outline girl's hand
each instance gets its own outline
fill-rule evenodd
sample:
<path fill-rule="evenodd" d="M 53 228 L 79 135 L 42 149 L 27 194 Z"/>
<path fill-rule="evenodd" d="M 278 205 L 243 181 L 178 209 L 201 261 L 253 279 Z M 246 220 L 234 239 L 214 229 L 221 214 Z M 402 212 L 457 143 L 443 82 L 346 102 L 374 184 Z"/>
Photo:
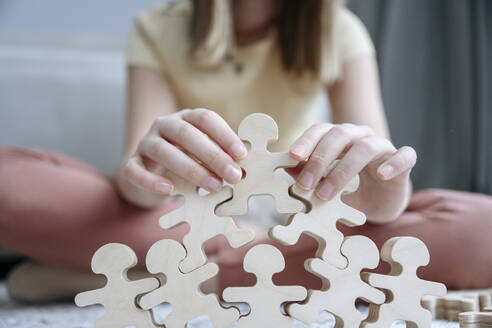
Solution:
<path fill-rule="evenodd" d="M 376 135 L 369 127 L 350 124 L 343 124 L 337 125 L 325 123 L 313 125 L 291 146 L 290 155 L 294 158 L 303 162 L 298 167 L 288 171 L 297 177 L 297 182 L 300 187 L 307 190 L 315 188 L 318 197 L 325 200 L 331 200 L 355 175 L 360 174 L 360 187 L 355 193 L 347 195 L 347 202 L 364 212 L 370 220 L 378 222 L 390 221 L 394 219 L 403 211 L 407 204 L 409 196 L 410 186 L 409 174 L 416 162 L 416 154 L 413 148 L 405 146 L 397 150 L 388 139 Z M 323 180 L 323 176 L 330 165 L 337 159 L 340 160 Z"/>
<path fill-rule="evenodd" d="M 142 139 L 138 145 L 136 153 L 127 161 L 123 168 L 122 173 L 131 183 L 145 190 L 162 195 L 169 195 L 173 189 L 172 182 L 162 176 L 168 170 L 211 192 L 219 190 L 222 186 L 222 179 L 230 183 L 236 183 L 242 178 L 242 170 L 235 161 L 244 158 L 247 154 L 247 150 L 239 138 L 222 118 L 214 112 L 206 109 L 186 109 L 170 115 L 158 117 L 152 125 L 149 131 Z"/>

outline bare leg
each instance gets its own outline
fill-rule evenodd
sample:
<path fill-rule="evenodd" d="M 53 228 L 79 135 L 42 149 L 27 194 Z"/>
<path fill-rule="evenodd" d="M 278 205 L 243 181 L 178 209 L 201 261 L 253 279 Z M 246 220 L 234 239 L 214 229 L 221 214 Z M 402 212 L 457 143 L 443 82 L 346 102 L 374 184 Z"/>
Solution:
<path fill-rule="evenodd" d="M 43 262 L 78 268 L 88 269 L 92 255 L 96 249 L 108 242 L 120 242 L 128 245 L 134 249 L 142 265 L 148 248 L 156 241 L 165 238 L 181 240 L 189 227 L 183 225 L 171 230 L 162 230 L 158 223 L 159 217 L 177 207 L 177 203 L 171 200 L 156 209 L 148 210 L 135 207 L 120 198 L 111 180 L 89 166 L 64 156 L 50 152 L 6 147 L 0 147 L 0 239 L 2 246 L 27 255 L 32 258 Z M 213 243 L 209 243 L 208 251 L 213 253 L 218 250 Z"/>

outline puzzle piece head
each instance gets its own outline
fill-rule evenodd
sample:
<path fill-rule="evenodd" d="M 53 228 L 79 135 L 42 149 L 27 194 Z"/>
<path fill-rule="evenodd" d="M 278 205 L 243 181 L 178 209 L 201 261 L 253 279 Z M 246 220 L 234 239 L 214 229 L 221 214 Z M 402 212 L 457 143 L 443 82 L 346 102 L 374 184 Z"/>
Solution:
<path fill-rule="evenodd" d="M 346 237 L 341 247 L 341 252 L 344 256 L 350 260 L 348 266 L 359 271 L 365 268 L 370 268 L 368 269 L 376 268 L 379 263 L 379 252 L 377 247 L 374 242 L 370 239 L 364 236 L 360 236 L 352 236 Z"/>
<path fill-rule="evenodd" d="M 278 127 L 275 121 L 268 115 L 259 113 L 255 113 L 250 115 L 243 119 L 239 126 L 238 131 L 238 135 L 241 139 L 250 142 L 252 149 L 256 146 L 262 147 L 266 147 L 271 141 L 276 141 L 278 138 Z"/>
<path fill-rule="evenodd" d="M 150 273 L 155 274 L 162 272 L 165 273 L 173 270 L 177 270 L 179 263 L 186 257 L 186 252 L 183 246 L 178 242 L 174 240 L 169 239 L 165 239 L 155 242 L 150 248 L 147 254 L 146 259 L 146 264 L 147 268 Z"/>
<path fill-rule="evenodd" d="M 99 274 L 103 274 L 107 276 L 119 275 L 137 264 L 137 258 L 133 250 L 129 247 L 123 244 L 115 243 L 110 243 L 99 248 L 93 255 L 91 266 L 94 273 Z"/>
<path fill-rule="evenodd" d="M 266 277 L 271 278 L 275 273 L 280 272 L 285 268 L 285 261 L 283 256 L 281 252 L 275 247 L 271 245 L 264 244 L 260 244 L 253 247 L 247 252 L 244 258 L 244 268 L 246 272 L 254 273 L 258 277 Z"/>
<path fill-rule="evenodd" d="M 381 255 L 382 259 L 389 263 L 395 262 L 401 265 L 403 269 L 416 270 L 418 267 L 427 265 L 431 259 L 426 245 L 419 239 L 412 237 L 394 237 L 385 242 L 382 248 Z"/>

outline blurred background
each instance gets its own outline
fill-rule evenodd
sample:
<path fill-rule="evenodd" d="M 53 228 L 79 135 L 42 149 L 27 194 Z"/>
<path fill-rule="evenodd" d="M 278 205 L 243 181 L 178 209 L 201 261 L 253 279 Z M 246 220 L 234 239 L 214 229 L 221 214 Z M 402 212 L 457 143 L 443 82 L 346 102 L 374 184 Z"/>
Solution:
<path fill-rule="evenodd" d="M 395 146 L 411 145 L 417 149 L 419 160 L 413 174 L 415 188 L 442 187 L 492 194 L 492 99 L 492 0 L 349 0 L 348 5 L 365 23 L 377 48 L 385 105 Z M 123 149 L 125 118 L 125 43 L 135 14 L 157 2 L 153 0 L 66 1 L 62 0 L 0 0 L 0 144 L 52 149 L 88 162 L 109 175 L 115 172 Z"/>

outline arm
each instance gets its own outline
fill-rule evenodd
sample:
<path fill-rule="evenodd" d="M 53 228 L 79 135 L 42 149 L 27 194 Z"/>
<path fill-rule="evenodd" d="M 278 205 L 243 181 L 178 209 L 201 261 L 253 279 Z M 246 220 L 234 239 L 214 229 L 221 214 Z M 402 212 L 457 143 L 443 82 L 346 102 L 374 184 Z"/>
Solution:
<path fill-rule="evenodd" d="M 153 207 L 162 202 L 166 196 L 156 192 L 152 192 L 147 189 L 139 187 L 137 181 L 130 181 L 124 171 L 131 156 L 136 152 L 137 146 L 156 118 L 162 115 L 168 115 L 177 111 L 176 98 L 172 91 L 171 85 L 163 74 L 149 69 L 136 67 L 128 67 L 128 83 L 127 136 L 124 156 L 119 170 L 116 177 L 116 182 L 121 195 L 129 202 L 144 207 Z M 156 178 L 162 183 L 161 187 L 165 187 L 168 181 L 157 176 L 151 176 L 142 171 L 141 178 L 152 180 Z M 154 164 L 154 171 L 158 171 L 159 167 L 150 161 L 146 163 L 136 163 L 137 165 L 146 166 Z"/>
<path fill-rule="evenodd" d="M 129 91 L 128 140 L 124 159 L 116 179 L 121 195 L 130 202 L 143 207 L 155 207 L 162 204 L 164 199 L 172 192 L 174 186 L 170 180 L 164 177 L 166 169 L 188 180 L 194 185 L 201 187 L 210 192 L 218 191 L 222 186 L 222 178 L 230 183 L 237 183 L 241 178 L 242 172 L 236 161 L 248 155 L 244 145 L 223 118 L 214 112 L 206 109 L 187 109 L 176 112 L 177 107 L 170 83 L 162 73 L 143 68 L 129 67 Z"/>
<path fill-rule="evenodd" d="M 366 56 L 352 61 L 344 65 L 343 78 L 328 88 L 328 92 L 332 109 L 332 116 L 334 124 L 351 123 L 364 126 L 369 126 L 376 135 L 390 140 L 390 136 L 381 95 L 379 75 L 376 59 L 372 56 Z M 411 171 L 405 166 L 400 180 L 405 184 L 404 188 L 399 190 L 393 206 L 388 206 L 383 212 L 378 213 L 360 202 L 361 187 L 358 192 L 345 196 L 344 200 L 351 205 L 362 209 L 368 216 L 368 220 L 378 222 L 391 221 L 402 213 L 408 204 L 412 191 L 411 182 L 406 171 Z M 395 199 L 395 189 L 391 188 L 380 198 L 385 199 L 390 194 L 394 195 L 388 199 Z M 384 156 L 375 164 L 381 164 L 390 157 Z M 401 153 L 407 152 L 407 148 L 403 147 Z M 394 162 L 399 161 L 399 158 L 394 158 Z M 407 156 L 409 161 L 411 156 Z"/>
<path fill-rule="evenodd" d="M 335 124 L 325 123 L 315 125 L 306 131 L 291 147 L 291 156 L 301 161 L 307 160 L 298 177 L 297 182 L 302 189 L 316 189 L 317 197 L 330 201 L 355 175 L 359 174 L 361 183 L 359 188 L 356 192 L 343 196 L 343 200 L 349 205 L 365 213 L 369 221 L 380 223 L 394 221 L 406 207 L 410 196 L 411 187 L 409 175 L 416 161 L 415 151 L 410 147 L 403 147 L 396 149 L 389 139 L 389 135 L 380 94 L 376 60 L 373 56 L 363 56 L 352 60 L 344 65 L 342 77 L 334 84 L 327 87 L 332 105 L 332 115 Z M 325 171 L 336 159 L 340 159 L 325 179 L 321 181 Z"/>

